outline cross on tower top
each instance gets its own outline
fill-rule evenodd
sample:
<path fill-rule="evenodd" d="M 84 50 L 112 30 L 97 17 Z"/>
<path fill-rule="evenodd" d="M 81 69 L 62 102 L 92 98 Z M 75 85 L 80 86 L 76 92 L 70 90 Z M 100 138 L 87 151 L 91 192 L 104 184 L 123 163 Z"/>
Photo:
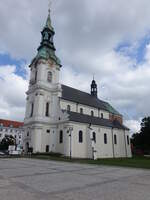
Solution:
<path fill-rule="evenodd" d="M 49 1 L 48 4 L 48 13 L 50 14 L 52 2 L 52 0 L 47 0 Z"/>

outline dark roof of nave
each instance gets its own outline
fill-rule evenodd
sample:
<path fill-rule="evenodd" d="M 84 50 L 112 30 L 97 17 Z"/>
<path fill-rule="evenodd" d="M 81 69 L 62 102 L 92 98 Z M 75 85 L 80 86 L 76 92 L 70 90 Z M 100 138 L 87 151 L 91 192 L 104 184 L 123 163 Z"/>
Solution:
<path fill-rule="evenodd" d="M 69 120 L 75 122 L 84 123 L 93 125 L 97 125 L 106 127 L 119 128 L 117 129 L 129 130 L 126 126 L 122 125 L 119 121 L 115 120 L 116 121 L 111 121 L 107 119 L 103 119 L 98 117 L 94 117 L 89 115 L 86 115 L 74 112 L 68 112 L 69 116 Z"/>
<path fill-rule="evenodd" d="M 62 85 L 62 97 L 61 97 L 62 99 L 74 102 L 85 105 L 92 107 L 99 108 L 97 109 L 105 110 L 113 114 L 120 115 L 121 115 L 120 113 L 113 108 L 110 104 L 99 99 L 95 97 L 90 94 L 79 90 L 65 85 Z"/>

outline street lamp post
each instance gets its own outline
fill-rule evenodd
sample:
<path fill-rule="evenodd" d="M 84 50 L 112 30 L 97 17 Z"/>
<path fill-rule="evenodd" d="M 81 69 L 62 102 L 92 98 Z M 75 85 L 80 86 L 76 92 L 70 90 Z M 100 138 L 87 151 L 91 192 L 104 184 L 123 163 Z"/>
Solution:
<path fill-rule="evenodd" d="M 69 134 L 68 137 L 69 135 L 69 141 L 70 145 L 68 146 L 70 146 L 70 150 L 69 154 L 70 160 L 72 156 L 72 134 L 73 128 L 71 127 L 70 126 L 68 130 Z"/>

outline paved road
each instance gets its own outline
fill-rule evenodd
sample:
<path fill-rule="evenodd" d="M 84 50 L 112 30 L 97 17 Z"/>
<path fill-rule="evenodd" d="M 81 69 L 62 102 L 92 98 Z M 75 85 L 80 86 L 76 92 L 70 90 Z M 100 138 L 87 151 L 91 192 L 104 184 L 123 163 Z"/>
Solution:
<path fill-rule="evenodd" d="M 30 159 L 0 159 L 0 200 L 61 200 L 65 199 L 66 200 L 150 200 L 150 170 L 133 169 L 113 167 L 86 165 L 59 162 L 51 161 L 46 161 Z"/>

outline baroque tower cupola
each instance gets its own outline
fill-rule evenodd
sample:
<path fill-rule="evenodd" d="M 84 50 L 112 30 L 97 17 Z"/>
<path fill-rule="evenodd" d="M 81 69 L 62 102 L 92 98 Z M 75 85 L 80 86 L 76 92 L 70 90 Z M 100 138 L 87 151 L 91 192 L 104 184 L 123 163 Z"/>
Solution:
<path fill-rule="evenodd" d="M 50 14 L 50 8 L 48 12 L 48 16 L 46 22 L 46 23 L 41 33 L 42 36 L 40 45 L 37 50 L 38 50 L 38 52 L 36 56 L 33 60 L 31 64 L 34 62 L 38 61 L 39 59 L 43 59 L 47 60 L 52 59 L 57 65 L 61 67 L 61 62 L 57 56 L 56 57 L 55 51 L 56 51 L 53 40 L 55 33 L 54 28 L 52 26 Z"/>
<path fill-rule="evenodd" d="M 55 51 L 55 48 L 53 42 L 53 37 L 55 33 L 53 28 L 51 24 L 50 11 L 49 9 L 49 11 L 46 23 L 41 33 L 42 35 L 42 40 L 39 48 L 38 49 L 39 52 L 40 48 L 43 48 L 44 46 L 51 49 Z"/>
<path fill-rule="evenodd" d="M 95 97 L 97 97 L 97 85 L 95 79 L 94 81 L 94 76 L 91 84 L 91 95 Z"/>

